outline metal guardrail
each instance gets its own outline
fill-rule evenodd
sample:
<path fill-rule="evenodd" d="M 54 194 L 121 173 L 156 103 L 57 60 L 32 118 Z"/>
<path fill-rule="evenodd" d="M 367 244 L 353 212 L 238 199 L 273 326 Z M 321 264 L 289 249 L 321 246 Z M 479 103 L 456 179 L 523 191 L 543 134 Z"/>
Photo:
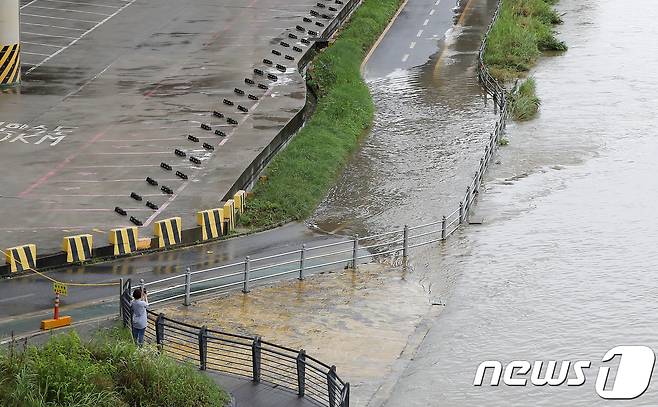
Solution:
<path fill-rule="evenodd" d="M 222 292 L 239 289 L 247 293 L 253 285 L 289 278 L 304 279 L 308 273 L 334 267 L 340 264 L 353 268 L 366 259 L 371 260 L 381 256 L 401 253 L 403 259 L 407 259 L 410 249 L 445 240 L 467 221 L 469 213 L 478 194 L 482 179 L 505 130 L 508 111 L 507 91 L 490 73 L 484 61 L 487 40 L 500 11 L 500 0 L 479 49 L 477 75 L 486 95 L 491 96 L 499 115 L 472 182 L 467 186 L 465 195 L 458 208 L 436 221 L 364 237 L 355 236 L 344 241 L 312 246 L 303 243 L 300 249 L 277 254 L 254 258 L 247 256 L 244 261 L 193 271 L 188 268 L 186 273 L 148 282 L 140 281 L 139 286 L 148 288 L 151 305 L 182 298 L 185 305 L 189 305 L 193 295 Z M 150 324 L 145 337 L 175 357 L 197 361 L 200 368 L 241 376 L 283 387 L 324 406 L 349 407 L 349 384 L 342 381 L 336 374 L 336 369 L 306 355 L 303 349 L 299 351 L 262 341 L 259 337 L 249 337 L 211 330 L 186 324 L 149 311 Z M 129 279 L 126 284 L 121 284 L 121 313 L 125 325 L 130 323 L 130 294 L 131 284 Z"/>
<path fill-rule="evenodd" d="M 265 341 L 257 336 L 238 335 L 196 326 L 171 319 L 162 314 L 148 311 L 148 323 L 145 335 L 145 341 L 155 344 L 159 350 L 178 360 L 185 361 L 198 365 L 200 370 L 217 372 L 249 379 L 256 383 L 266 383 L 295 393 L 300 397 L 304 397 L 318 405 L 330 407 L 349 407 L 350 384 L 342 380 L 337 374 L 335 366 L 330 366 L 306 354 L 304 350 L 296 350 Z M 121 299 L 122 319 L 124 326 L 130 326 L 132 319 L 130 281 L 123 285 Z"/>

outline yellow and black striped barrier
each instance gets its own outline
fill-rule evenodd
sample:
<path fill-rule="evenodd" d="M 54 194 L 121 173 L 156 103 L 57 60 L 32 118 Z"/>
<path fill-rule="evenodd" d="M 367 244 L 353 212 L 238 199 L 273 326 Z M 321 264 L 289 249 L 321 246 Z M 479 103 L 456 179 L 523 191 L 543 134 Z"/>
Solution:
<path fill-rule="evenodd" d="M 197 212 L 197 223 L 201 226 L 202 238 L 203 241 L 220 237 L 224 234 L 223 224 L 224 220 L 223 212 L 223 208 L 216 208 L 214 209 L 206 210 Z"/>
<path fill-rule="evenodd" d="M 246 209 L 246 191 L 242 190 L 240 190 L 234 195 L 235 209 L 239 214 L 243 214 Z"/>
<path fill-rule="evenodd" d="M 36 244 L 27 244 L 19 246 L 5 249 L 6 264 L 8 264 L 12 273 L 36 268 Z"/>
<path fill-rule="evenodd" d="M 20 80 L 20 44 L 13 44 L 11 45 L 3 45 L 0 51 L 0 85 L 11 85 Z"/>
<path fill-rule="evenodd" d="M 182 223 L 180 217 L 174 217 L 159 221 L 154 223 L 154 233 L 158 240 L 158 247 L 162 248 L 181 243 L 181 235 Z"/>
<path fill-rule="evenodd" d="M 121 255 L 133 253 L 137 250 L 138 235 L 139 233 L 137 227 L 130 227 L 126 228 L 110 229 L 109 237 L 109 241 L 114 247 L 114 255 Z"/>
<path fill-rule="evenodd" d="M 224 225 L 225 225 L 224 229 L 224 233 L 227 234 L 235 229 L 235 200 L 231 199 L 224 203 L 223 209 Z"/>
<path fill-rule="evenodd" d="M 81 235 L 67 236 L 63 238 L 62 248 L 67 254 L 67 263 L 82 262 L 91 259 L 92 255 L 93 239 L 92 235 L 88 234 L 83 234 Z"/>

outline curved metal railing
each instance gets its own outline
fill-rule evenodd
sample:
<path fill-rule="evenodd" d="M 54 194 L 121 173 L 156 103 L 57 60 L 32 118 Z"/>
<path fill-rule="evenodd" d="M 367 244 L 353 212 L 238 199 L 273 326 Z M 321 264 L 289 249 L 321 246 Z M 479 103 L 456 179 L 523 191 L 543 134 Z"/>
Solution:
<path fill-rule="evenodd" d="M 145 334 L 145 342 L 155 344 L 159 350 L 178 360 L 185 361 L 198 365 L 200 370 L 218 372 L 224 374 L 246 378 L 258 383 L 265 383 L 292 392 L 321 406 L 334 407 L 349 407 L 349 399 L 350 385 L 337 375 L 335 366 L 330 366 L 306 354 L 304 350 L 296 350 L 262 340 L 261 338 L 229 333 L 196 326 L 172 319 L 149 310 L 148 315 L 149 322 Z M 125 326 L 130 326 L 132 322 L 130 281 L 124 285 L 121 297 L 122 320 Z"/>

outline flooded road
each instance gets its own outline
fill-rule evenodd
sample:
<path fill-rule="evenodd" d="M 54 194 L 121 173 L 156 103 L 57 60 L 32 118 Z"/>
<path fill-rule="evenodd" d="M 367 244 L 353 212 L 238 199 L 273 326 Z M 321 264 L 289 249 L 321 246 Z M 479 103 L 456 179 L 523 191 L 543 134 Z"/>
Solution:
<path fill-rule="evenodd" d="M 476 55 L 484 28 L 488 24 L 495 1 L 472 0 L 453 10 L 447 8 L 448 17 L 435 22 L 431 19 L 439 16 L 436 12 L 430 17 L 436 1 L 411 0 L 373 55 L 365 69 L 365 76 L 376 106 L 374 125 L 337 184 L 311 220 L 323 230 L 343 234 L 371 234 L 408 224 L 412 225 L 438 219 L 456 209 L 477 167 L 495 120 L 492 105 L 488 109 L 484 104 L 475 71 Z M 424 9 L 430 22 L 424 26 L 425 16 L 419 15 L 418 9 Z M 455 5 L 456 1 L 445 1 L 441 4 Z M 415 67 L 412 61 L 424 61 Z M 405 53 L 412 53 L 404 62 Z"/>
<path fill-rule="evenodd" d="M 655 214 L 658 143 L 655 110 L 658 99 L 658 56 L 653 52 L 658 12 L 653 1 L 645 0 L 630 4 L 611 0 L 562 0 L 557 8 L 566 15 L 559 34 L 571 48 L 565 55 L 543 60 L 534 73 L 543 103 L 540 116 L 535 121 L 507 128 L 510 145 L 498 151 L 499 164 L 492 167 L 475 213 L 486 220 L 482 226 L 465 228 L 444 247 L 442 256 L 431 257 L 429 269 L 420 269 L 432 281 L 451 275 L 456 282 L 446 307 L 396 385 L 388 406 L 502 406 L 515 405 L 568 406 L 622 405 L 599 397 L 594 387 L 603 354 L 617 345 L 646 345 L 657 351 L 658 305 L 658 281 L 654 275 L 658 265 L 658 237 Z M 513 360 L 592 360 L 592 367 L 585 372 L 587 382 L 579 387 L 545 387 L 472 386 L 477 366 L 485 360 L 498 360 L 505 364 Z M 652 384 L 644 395 L 623 405 L 658 405 L 658 378 L 654 369 Z M 615 370 L 619 359 L 605 364 Z"/>

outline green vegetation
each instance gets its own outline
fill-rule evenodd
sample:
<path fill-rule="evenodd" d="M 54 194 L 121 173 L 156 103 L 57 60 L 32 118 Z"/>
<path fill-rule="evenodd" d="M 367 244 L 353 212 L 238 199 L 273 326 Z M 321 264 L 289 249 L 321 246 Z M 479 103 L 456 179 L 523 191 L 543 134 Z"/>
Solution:
<path fill-rule="evenodd" d="M 365 0 L 339 35 L 338 40 L 317 56 L 309 70 L 309 84 L 317 90 L 318 100 L 316 112 L 285 149 L 274 158 L 266 171 L 266 181 L 259 183 L 254 189 L 254 198 L 249 201 L 247 212 L 240 217 L 241 224 L 252 227 L 261 228 L 307 217 L 322 200 L 356 147 L 362 134 L 371 126 L 374 113 L 374 105 L 366 85 L 360 76 L 360 65 L 367 52 L 377 39 L 399 7 L 401 0 Z"/>
<path fill-rule="evenodd" d="M 155 349 L 147 348 L 141 349 L 134 347 L 129 333 L 121 330 L 85 343 L 74 333 L 53 336 L 44 347 L 28 347 L 20 351 L 13 347 L 0 354 L 0 405 L 10 407 L 68 406 L 73 407 L 154 407 L 223 406 L 228 404 L 228 396 L 207 377 L 191 366 L 183 365 L 168 357 L 160 355 Z"/>
<path fill-rule="evenodd" d="M 556 38 L 552 27 L 563 22 L 553 7 L 557 0 L 503 0 L 500 14 L 489 36 L 485 53 L 485 62 L 489 67 L 493 76 L 502 81 L 508 81 L 525 76 L 529 70 L 536 62 L 538 57 L 545 51 L 565 51 L 568 47 Z M 539 100 L 535 94 L 535 80 L 529 79 L 519 87 L 519 94 L 512 96 L 512 102 L 513 116 L 519 120 L 527 120 L 533 117 L 539 106 Z"/>
<path fill-rule="evenodd" d="M 522 121 L 531 119 L 537 112 L 540 105 L 540 101 L 536 94 L 536 83 L 534 78 L 529 78 L 523 82 L 515 92 L 510 95 L 510 105 L 513 119 Z"/>

